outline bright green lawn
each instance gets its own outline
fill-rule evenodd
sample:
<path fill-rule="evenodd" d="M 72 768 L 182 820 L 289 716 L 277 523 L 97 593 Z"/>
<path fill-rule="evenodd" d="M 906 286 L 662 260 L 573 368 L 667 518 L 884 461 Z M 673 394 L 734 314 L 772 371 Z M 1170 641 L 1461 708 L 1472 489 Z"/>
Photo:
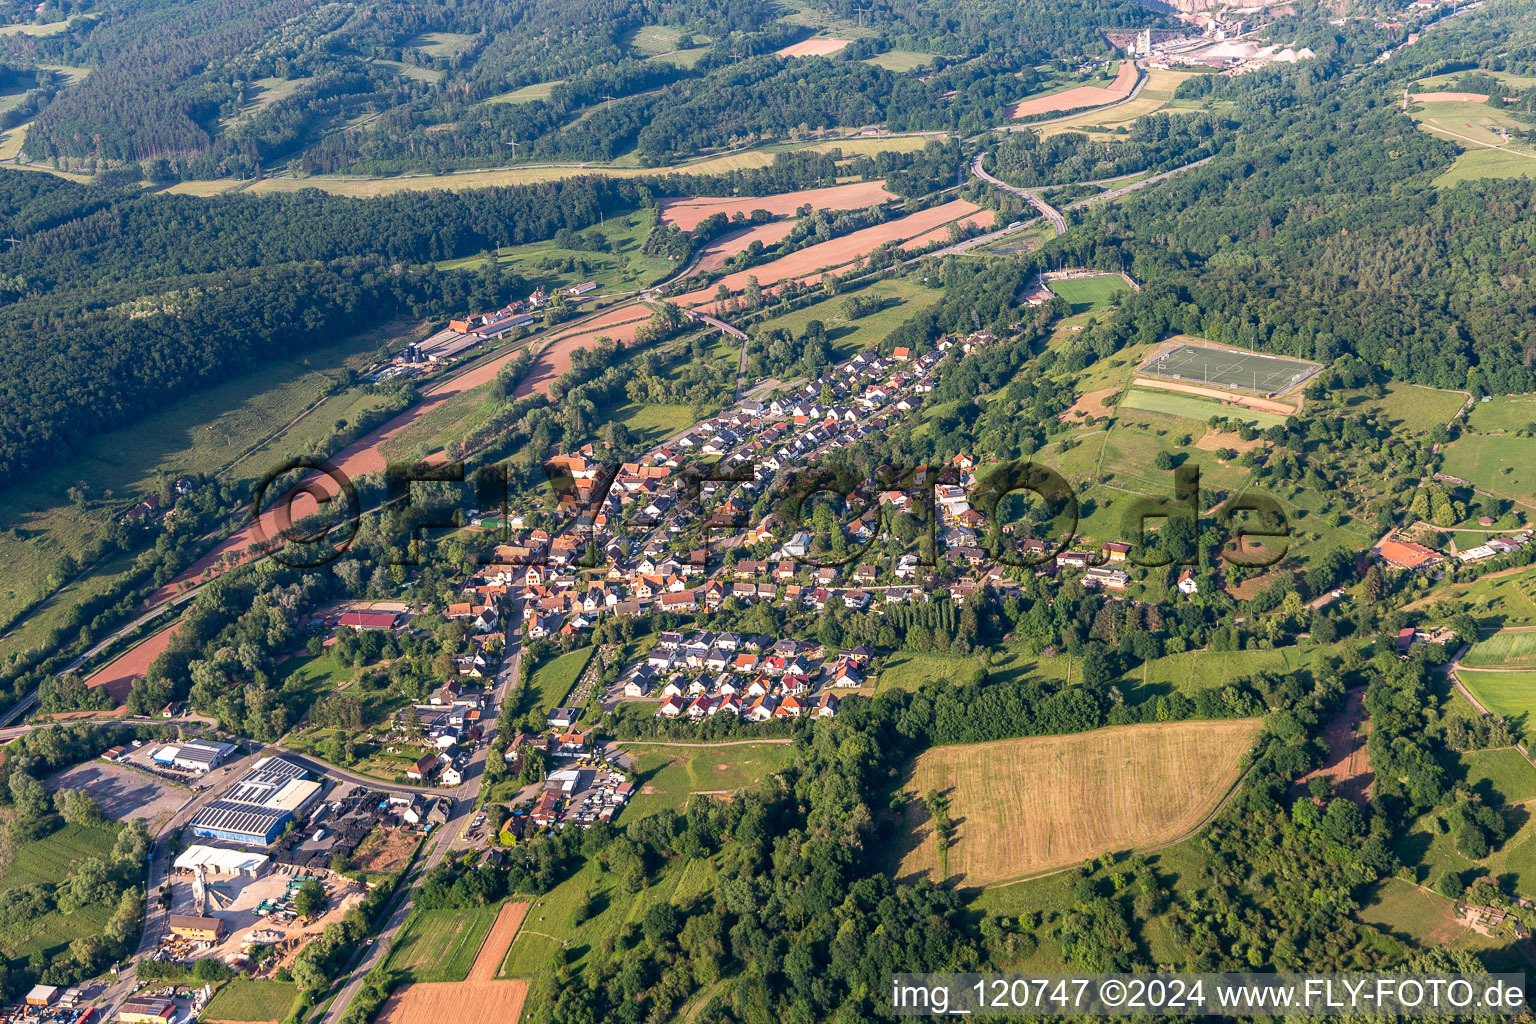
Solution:
<path fill-rule="evenodd" d="M 450 58 L 469 49 L 476 37 L 472 34 L 443 32 L 428 32 L 417 36 L 408 41 L 407 45 L 415 47 L 432 56 Z"/>
<path fill-rule="evenodd" d="M 38 840 L 17 844 L 9 862 L 0 873 L 0 890 L 32 885 L 63 882 L 79 862 L 92 857 L 109 860 L 119 826 L 112 824 L 105 827 L 67 825 Z M 55 910 L 23 925 L 0 929 L 0 954 L 14 960 L 25 960 L 37 951 L 49 959 L 65 956 L 69 943 L 78 938 L 101 934 L 114 908 L 110 903 L 87 905 L 67 915 Z"/>
<path fill-rule="evenodd" d="M 648 907 L 664 901 L 685 906 L 712 889 L 717 868 L 710 859 L 674 859 L 648 878 L 639 893 L 628 893 L 616 873 L 600 871 L 595 860 L 588 860 L 576 873 L 542 896 L 534 897 L 520 931 L 511 944 L 501 969 L 501 975 L 530 980 L 529 1005 L 542 1005 L 551 999 L 554 976 L 550 966 L 552 949 L 564 943 L 570 963 L 579 971 L 588 954 L 607 938 L 616 936 L 623 924 L 640 921 Z M 589 907 L 582 921 L 576 921 L 578 907 Z"/>
<path fill-rule="evenodd" d="M 1466 401 L 1467 396 L 1457 392 L 1392 382 L 1386 388 L 1386 393 L 1381 399 L 1361 391 L 1334 392 L 1334 397 L 1343 411 L 1352 414 L 1361 413 L 1374 416 L 1392 429 L 1419 436 L 1436 426 L 1448 423 Z"/>
<path fill-rule="evenodd" d="M 1101 309 L 1115 305 L 1119 297 L 1130 291 L 1130 287 L 1120 275 L 1109 274 L 1099 276 L 1051 281 L 1048 286 L 1049 290 L 1069 303 L 1073 315 Z"/>
<path fill-rule="evenodd" d="M 910 72 L 926 66 L 932 62 L 933 55 L 929 53 L 903 50 L 891 50 L 865 60 L 866 63 L 897 73 Z"/>
<path fill-rule="evenodd" d="M 561 84 L 561 79 L 552 81 L 532 84 L 488 98 L 484 103 L 520 103 L 548 99 L 555 85 Z"/>
<path fill-rule="evenodd" d="M 1475 401 L 1467 417 L 1467 425 L 1472 431 L 1482 434 L 1512 434 L 1536 425 L 1536 395 L 1514 395 L 1492 396 L 1487 400 Z"/>
<path fill-rule="evenodd" d="M 1528 741 L 1536 738 L 1536 671 L 1478 671 L 1461 669 L 1457 671 L 1458 677 L 1471 693 L 1490 710 L 1511 719 L 1517 730 L 1523 733 Z"/>

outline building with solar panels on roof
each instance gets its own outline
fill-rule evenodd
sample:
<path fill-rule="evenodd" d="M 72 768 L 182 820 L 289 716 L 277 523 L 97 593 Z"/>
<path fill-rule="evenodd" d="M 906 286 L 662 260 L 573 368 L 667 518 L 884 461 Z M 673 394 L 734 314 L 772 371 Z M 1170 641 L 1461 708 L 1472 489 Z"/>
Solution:
<path fill-rule="evenodd" d="M 298 763 L 274 756 L 259 760 L 248 773 L 219 798 L 203 809 L 192 822 L 194 834 L 202 837 L 260 846 L 270 845 L 289 823 L 303 816 L 321 796 L 321 783 L 308 780 L 308 770 Z"/>

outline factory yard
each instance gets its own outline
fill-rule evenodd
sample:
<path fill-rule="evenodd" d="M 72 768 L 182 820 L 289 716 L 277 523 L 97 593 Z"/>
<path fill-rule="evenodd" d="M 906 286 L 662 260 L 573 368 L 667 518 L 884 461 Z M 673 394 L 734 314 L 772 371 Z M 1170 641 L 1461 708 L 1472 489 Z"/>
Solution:
<path fill-rule="evenodd" d="M 209 957 L 243 967 L 247 949 L 253 945 L 277 946 L 279 954 L 262 964 L 266 972 L 290 964 L 294 954 L 331 923 L 340 921 L 346 911 L 363 900 L 364 889 L 352 880 L 325 870 L 302 870 L 283 865 L 274 866 L 259 855 L 249 855 L 253 861 L 261 859 L 260 876 L 208 873 L 206 882 L 207 904 L 201 915 L 195 901 L 193 871 L 176 870 L 167 882 L 172 894 L 170 912 L 174 918 L 184 915 L 221 921 L 222 936 L 214 941 L 169 934 L 152 958 L 182 962 Z M 326 890 L 325 912 L 311 920 L 302 919 L 293 911 L 293 896 L 300 884 L 307 879 L 319 880 Z"/>
<path fill-rule="evenodd" d="M 192 797 L 190 793 L 136 768 L 98 760 L 80 764 L 55 775 L 47 780 L 48 789 L 55 791 L 65 788 L 85 790 L 101 807 L 106 816 L 116 821 L 144 820 L 152 834 Z"/>

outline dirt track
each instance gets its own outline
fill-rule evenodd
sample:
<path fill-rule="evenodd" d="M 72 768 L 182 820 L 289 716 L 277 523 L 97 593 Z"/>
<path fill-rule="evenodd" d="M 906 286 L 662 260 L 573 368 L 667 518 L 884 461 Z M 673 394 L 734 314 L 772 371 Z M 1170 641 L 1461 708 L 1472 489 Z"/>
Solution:
<path fill-rule="evenodd" d="M 868 181 L 766 196 L 708 197 L 661 201 L 661 220 L 689 232 L 706 218 L 716 213 L 749 215 L 752 211 L 760 209 L 779 216 L 792 216 L 808 202 L 815 209 L 834 211 L 862 209 L 898 198 L 884 188 L 884 181 Z"/>
<path fill-rule="evenodd" d="M 1017 103 L 1008 112 L 1010 117 L 1017 118 L 1048 113 L 1069 111 L 1112 103 L 1128 97 L 1137 80 L 1137 73 L 1133 63 L 1126 60 L 1121 62 L 1115 79 L 1109 87 L 1091 86 L 1081 86 L 1061 92 Z"/>
<path fill-rule="evenodd" d="M 516 1024 L 527 994 L 527 982 L 519 980 L 495 980 L 500 966 L 527 913 L 529 905 L 522 901 L 503 905 L 464 982 L 410 984 L 388 999 L 377 1020 L 385 1024 Z"/>

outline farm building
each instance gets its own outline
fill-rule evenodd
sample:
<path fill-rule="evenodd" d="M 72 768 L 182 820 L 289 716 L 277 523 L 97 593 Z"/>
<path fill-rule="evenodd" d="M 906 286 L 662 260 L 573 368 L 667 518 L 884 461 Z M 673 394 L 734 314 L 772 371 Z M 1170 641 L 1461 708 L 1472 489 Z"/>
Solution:
<path fill-rule="evenodd" d="M 307 780 L 307 770 L 301 765 L 274 755 L 258 761 L 251 771 L 218 799 L 204 808 L 193 822 L 194 835 L 260 846 L 269 845 L 289 822 L 302 814 L 319 798 L 321 785 Z"/>

